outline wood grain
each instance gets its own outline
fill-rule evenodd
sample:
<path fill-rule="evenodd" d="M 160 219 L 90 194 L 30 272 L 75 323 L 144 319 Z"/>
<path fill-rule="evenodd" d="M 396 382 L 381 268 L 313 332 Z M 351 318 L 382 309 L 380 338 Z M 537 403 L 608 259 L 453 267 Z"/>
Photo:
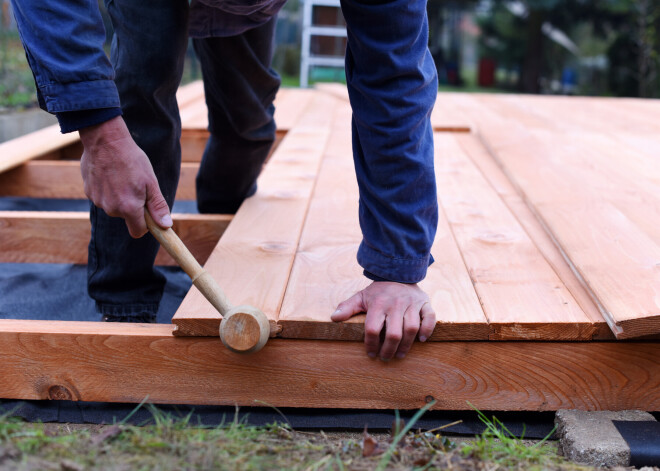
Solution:
<path fill-rule="evenodd" d="M 594 332 L 593 322 L 582 310 L 569 291 L 509 210 L 457 143 L 454 135 L 436 134 L 436 173 L 440 200 L 492 330 L 492 339 L 591 340 Z"/>
<path fill-rule="evenodd" d="M 496 192 L 511 212 L 572 295 L 592 323 L 595 329 L 594 338 L 601 339 L 611 339 L 613 335 L 592 297 L 574 273 L 558 247 L 541 223 L 525 203 L 501 169 L 476 136 L 472 135 L 455 136 L 458 143 Z"/>
<path fill-rule="evenodd" d="M 330 316 L 338 304 L 369 284 L 356 260 L 357 249 L 362 237 L 358 222 L 358 203 L 359 195 L 352 162 L 350 118 L 350 108 L 344 103 L 337 113 L 321 168 L 280 314 L 278 323 L 282 326 L 281 337 L 319 339 L 362 340 L 364 333 L 364 315 L 356 316 L 344 323 L 331 322 Z M 421 286 L 428 293 L 437 316 L 437 326 L 430 340 L 486 340 L 489 334 L 489 327 L 455 242 L 445 220 L 442 216 L 432 252 L 436 259 Z"/>
<path fill-rule="evenodd" d="M 0 211 L 0 263 L 66 263 L 83 264 L 87 263 L 87 248 L 90 236 L 89 214 L 82 212 Z M 232 217 L 227 215 L 193 215 L 173 213 L 174 228 L 197 259 L 202 263 L 206 260 L 220 237 L 231 221 Z M 156 265 L 176 265 L 171 257 L 161 249 L 156 260 Z"/>
<path fill-rule="evenodd" d="M 468 401 L 480 410 L 556 410 L 562 408 L 592 410 L 660 410 L 660 342 L 608 342 L 586 343 L 547 342 L 459 342 L 429 343 L 416 346 L 405 360 L 386 363 L 369 360 L 360 342 L 348 342 L 272 339 L 262 351 L 248 356 L 234 354 L 225 349 L 217 338 L 182 338 L 172 336 L 172 326 L 0 320 L 0 360 L 3 365 L 3 379 L 0 383 L 0 398 L 33 400 L 54 399 L 110 402 L 140 402 L 148 396 L 148 402 L 252 406 L 390 409 L 418 409 L 431 400 L 436 400 L 435 409 L 469 410 Z"/>
<path fill-rule="evenodd" d="M 656 188 L 660 170 L 657 159 L 633 146 L 621 145 L 622 135 L 637 136 L 640 129 L 627 127 L 608 134 L 606 124 L 601 118 L 604 128 L 600 132 L 562 133 L 551 127 L 529 124 L 539 117 L 529 118 L 523 109 L 517 109 L 516 122 L 495 123 L 489 120 L 480 124 L 481 132 L 501 167 L 557 242 L 577 275 L 593 295 L 610 327 L 619 339 L 660 333 L 660 305 L 657 288 L 660 284 L 660 274 L 656 262 L 660 256 L 660 235 L 650 221 L 660 210 L 660 197 Z M 501 114 L 510 115 L 512 105 L 510 100 L 504 105 L 500 102 L 488 104 Z M 518 138 L 514 140 L 503 137 L 504 127 Z M 592 108 L 589 112 L 581 111 L 582 117 L 599 114 Z M 628 137 L 632 142 L 638 138 Z"/>
<path fill-rule="evenodd" d="M 251 305 L 261 309 L 269 319 L 274 329 L 286 287 L 324 149 L 328 136 L 327 120 L 331 119 L 336 100 L 330 97 L 318 95 L 312 99 L 302 115 L 301 124 L 287 134 L 258 181 L 259 188 L 255 196 L 247 199 L 240 207 L 233 221 L 204 267 L 218 282 L 233 303 Z M 221 317 L 196 289 L 192 287 L 172 320 L 177 326 L 177 335 L 216 335 Z"/>

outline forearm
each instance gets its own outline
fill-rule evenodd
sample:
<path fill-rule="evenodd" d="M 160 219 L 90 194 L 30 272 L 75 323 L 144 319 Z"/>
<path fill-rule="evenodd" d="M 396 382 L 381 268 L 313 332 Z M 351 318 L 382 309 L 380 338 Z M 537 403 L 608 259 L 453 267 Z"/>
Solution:
<path fill-rule="evenodd" d="M 45 110 L 58 115 L 64 131 L 70 131 L 77 125 L 90 125 L 118 116 L 120 104 L 114 80 L 114 71 L 103 49 L 105 34 L 97 2 L 93 0 L 80 1 L 68 0 L 53 2 L 45 2 L 33 0 L 11 0 L 19 31 L 35 80 L 40 106 Z M 82 115 L 69 114 L 85 110 L 102 110 L 107 110 L 97 115 L 93 112 Z"/>
<path fill-rule="evenodd" d="M 437 225 L 437 200 L 433 162 L 433 138 L 430 116 L 437 92 L 437 81 L 435 67 L 427 47 L 428 35 L 425 1 L 407 1 L 369 2 L 354 0 L 342 0 L 342 6 L 348 27 L 348 40 L 346 67 L 349 94 L 353 110 L 353 151 L 360 192 L 360 220 L 364 239 L 358 253 L 358 260 L 365 270 L 377 278 L 413 283 L 423 279 L 431 259 L 430 252 Z"/>

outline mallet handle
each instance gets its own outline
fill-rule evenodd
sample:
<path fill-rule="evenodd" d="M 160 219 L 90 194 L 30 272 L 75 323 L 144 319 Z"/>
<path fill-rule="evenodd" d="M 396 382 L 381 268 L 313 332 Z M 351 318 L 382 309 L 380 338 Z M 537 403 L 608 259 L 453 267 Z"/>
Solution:
<path fill-rule="evenodd" d="M 216 309 L 222 316 L 233 307 L 221 289 L 212 277 L 204 270 L 181 240 L 171 228 L 163 229 L 157 225 L 147 210 L 145 208 L 145 220 L 148 228 L 151 233 L 172 257 L 176 262 L 188 275 L 202 294 Z"/>

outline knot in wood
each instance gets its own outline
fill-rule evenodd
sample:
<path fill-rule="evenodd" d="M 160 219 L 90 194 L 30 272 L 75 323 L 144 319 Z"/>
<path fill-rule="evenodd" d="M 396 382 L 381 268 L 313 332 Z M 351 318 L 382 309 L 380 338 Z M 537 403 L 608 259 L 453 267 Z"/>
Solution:
<path fill-rule="evenodd" d="M 291 245 L 287 243 L 283 242 L 267 242 L 260 245 L 260 249 L 265 252 L 272 253 L 283 253 L 289 250 Z"/>
<path fill-rule="evenodd" d="M 70 390 L 64 386 L 60 385 L 54 385 L 48 388 L 48 395 L 49 399 L 54 400 L 75 400 Z"/>

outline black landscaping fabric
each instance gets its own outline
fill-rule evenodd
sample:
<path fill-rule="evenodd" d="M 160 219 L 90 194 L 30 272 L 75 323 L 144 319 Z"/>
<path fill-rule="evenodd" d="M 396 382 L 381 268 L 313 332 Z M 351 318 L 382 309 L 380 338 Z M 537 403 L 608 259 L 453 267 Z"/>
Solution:
<path fill-rule="evenodd" d="M 660 422 L 654 421 L 620 421 L 614 420 L 613 423 L 630 448 L 631 458 L 630 465 L 637 468 L 660 466 Z"/>
<path fill-rule="evenodd" d="M 94 302 L 86 294 L 86 266 L 66 264 L 6 264 L 0 264 L 0 319 L 66 320 L 73 321 L 99 321 L 101 316 L 95 312 Z M 372 430 L 390 430 L 395 417 L 394 411 L 385 411 L 285 408 L 278 411 L 269 407 L 240 408 L 211 406 L 159 405 L 158 410 L 183 418 L 192 412 L 191 423 L 213 426 L 232 422 L 237 417 L 249 424 L 258 425 L 287 422 L 296 429 L 360 430 L 367 426 Z M 108 424 L 124 420 L 135 408 L 136 404 L 94 403 L 90 402 L 1 400 L 0 415 L 8 414 L 33 422 Z M 553 429 L 554 413 L 522 413 L 499 412 L 492 414 L 504 422 L 513 434 L 537 440 L 546 437 Z M 485 427 L 474 412 L 431 411 L 426 413 L 415 428 L 430 429 L 459 420 L 464 422 L 442 431 L 448 433 L 470 435 L 481 433 Z M 158 313 L 158 323 L 170 323 L 172 317 L 191 285 L 190 279 L 177 267 L 159 267 L 167 279 L 164 296 Z M 0 198 L 0 210 L 87 211 L 89 202 L 80 200 L 39 200 L 27 198 Z M 154 415 L 148 406 L 142 406 L 127 422 L 138 425 L 149 423 Z M 196 212 L 194 201 L 175 203 L 174 212 Z M 411 418 L 414 412 L 401 412 L 403 418 Z"/>
<path fill-rule="evenodd" d="M 249 407 L 241 408 L 217 406 L 158 405 L 157 409 L 176 418 L 183 418 L 191 414 L 189 423 L 194 425 L 215 426 L 231 423 L 235 420 L 252 425 L 267 425 L 275 423 L 286 423 L 297 430 L 319 430 L 332 431 L 347 430 L 360 431 L 366 427 L 371 431 L 386 431 L 391 429 L 395 419 L 395 412 L 388 410 L 349 410 L 292 408 Z M 134 411 L 136 404 L 127 404 L 57 401 L 1 401 L 0 414 L 8 414 L 32 422 L 111 424 L 121 421 Z M 417 422 L 413 429 L 429 430 L 461 420 L 460 424 L 441 430 L 444 435 L 475 435 L 483 432 L 486 428 L 474 412 L 454 411 L 429 411 Z M 489 417 L 494 414 L 516 436 L 532 439 L 544 438 L 553 431 L 554 413 L 525 413 L 497 412 L 485 414 Z M 131 424 L 142 425 L 153 423 L 152 406 L 143 406 L 126 421 Z M 409 420 L 416 411 L 401 411 L 400 418 Z"/>

